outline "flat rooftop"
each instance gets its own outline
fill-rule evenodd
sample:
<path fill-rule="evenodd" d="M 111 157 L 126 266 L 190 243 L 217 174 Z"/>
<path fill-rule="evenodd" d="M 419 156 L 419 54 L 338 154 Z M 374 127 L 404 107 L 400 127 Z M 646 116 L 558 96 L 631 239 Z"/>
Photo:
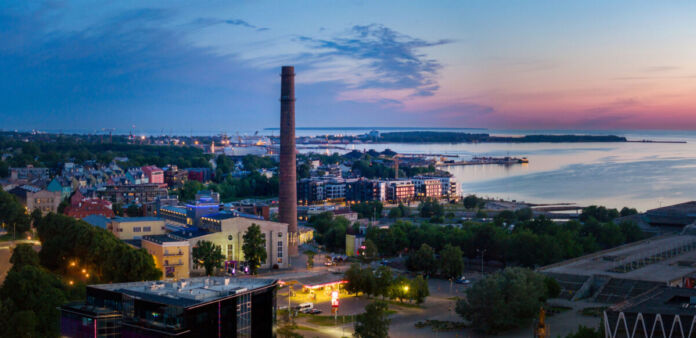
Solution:
<path fill-rule="evenodd" d="M 651 314 L 658 313 L 662 315 L 692 315 L 696 314 L 696 305 L 691 304 L 691 297 L 696 297 L 696 289 L 682 288 L 664 286 L 648 293 L 643 294 L 623 302 L 610 307 L 608 311 L 631 313 L 636 313 Z"/>
<path fill-rule="evenodd" d="M 159 244 L 171 242 L 185 242 L 187 241 L 177 238 L 173 237 L 169 235 L 147 235 L 142 237 L 142 240 L 146 240 L 155 243 Z"/>
<path fill-rule="evenodd" d="M 155 217 L 122 217 L 118 216 L 111 219 L 113 220 L 113 221 L 122 223 L 133 222 L 148 222 L 161 221 L 165 221 L 161 218 Z"/>
<path fill-rule="evenodd" d="M 666 235 L 629 244 L 543 267 L 539 271 L 546 272 L 584 276 L 601 275 L 615 278 L 668 283 L 696 272 L 696 235 Z"/>
<path fill-rule="evenodd" d="M 277 283 L 277 280 L 271 279 L 245 278 L 215 277 L 199 277 L 195 278 L 182 279 L 175 282 L 163 281 L 149 281 L 125 283 L 91 285 L 88 287 L 130 295 L 151 302 L 181 307 L 188 307 L 205 303 L 248 291 L 271 286 Z"/>

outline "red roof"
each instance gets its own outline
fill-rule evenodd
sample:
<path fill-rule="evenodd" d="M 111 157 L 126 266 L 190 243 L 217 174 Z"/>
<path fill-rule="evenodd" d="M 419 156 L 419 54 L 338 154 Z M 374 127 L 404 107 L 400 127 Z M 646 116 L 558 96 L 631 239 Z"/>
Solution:
<path fill-rule="evenodd" d="M 83 218 L 90 215 L 102 215 L 106 217 L 115 217 L 113 210 L 111 209 L 112 205 L 109 201 L 101 199 L 92 198 L 90 199 L 84 199 L 77 204 L 67 206 L 64 212 L 66 215 L 77 218 Z"/>

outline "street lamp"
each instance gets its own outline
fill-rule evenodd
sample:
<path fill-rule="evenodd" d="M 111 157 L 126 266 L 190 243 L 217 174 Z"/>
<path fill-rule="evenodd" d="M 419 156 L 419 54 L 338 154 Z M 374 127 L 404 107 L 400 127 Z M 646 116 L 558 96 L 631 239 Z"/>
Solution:
<path fill-rule="evenodd" d="M 475 249 L 477 250 L 475 251 L 481 255 L 481 273 L 483 276 L 484 272 L 484 256 L 487 250 L 488 249 Z"/>

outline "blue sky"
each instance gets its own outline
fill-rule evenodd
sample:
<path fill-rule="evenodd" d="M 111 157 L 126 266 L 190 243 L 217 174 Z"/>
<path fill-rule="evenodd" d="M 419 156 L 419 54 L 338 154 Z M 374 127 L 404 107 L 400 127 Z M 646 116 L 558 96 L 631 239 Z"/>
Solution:
<path fill-rule="evenodd" d="M 696 121 L 691 109 L 696 102 L 692 94 L 696 86 L 696 28 L 693 24 L 694 3 L 682 1 L 660 3 L 645 1 L 198 1 L 194 2 L 168 1 L 57 1 L 41 2 L 7 1 L 0 4 L 0 68 L 6 71 L 0 79 L 0 129 L 98 130 L 102 128 L 179 131 L 249 131 L 278 125 L 279 68 L 285 63 L 297 66 L 297 126 L 424 126 L 512 128 L 639 128 L 694 129 Z"/>

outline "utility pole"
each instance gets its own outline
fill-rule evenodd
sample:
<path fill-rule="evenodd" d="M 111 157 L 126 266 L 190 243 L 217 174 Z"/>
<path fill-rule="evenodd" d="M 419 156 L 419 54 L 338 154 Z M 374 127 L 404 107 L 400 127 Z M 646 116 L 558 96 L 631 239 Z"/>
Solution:
<path fill-rule="evenodd" d="M 484 272 L 484 256 L 487 250 L 488 249 L 476 249 L 476 252 L 480 254 L 481 256 L 481 273 L 483 276 Z"/>

